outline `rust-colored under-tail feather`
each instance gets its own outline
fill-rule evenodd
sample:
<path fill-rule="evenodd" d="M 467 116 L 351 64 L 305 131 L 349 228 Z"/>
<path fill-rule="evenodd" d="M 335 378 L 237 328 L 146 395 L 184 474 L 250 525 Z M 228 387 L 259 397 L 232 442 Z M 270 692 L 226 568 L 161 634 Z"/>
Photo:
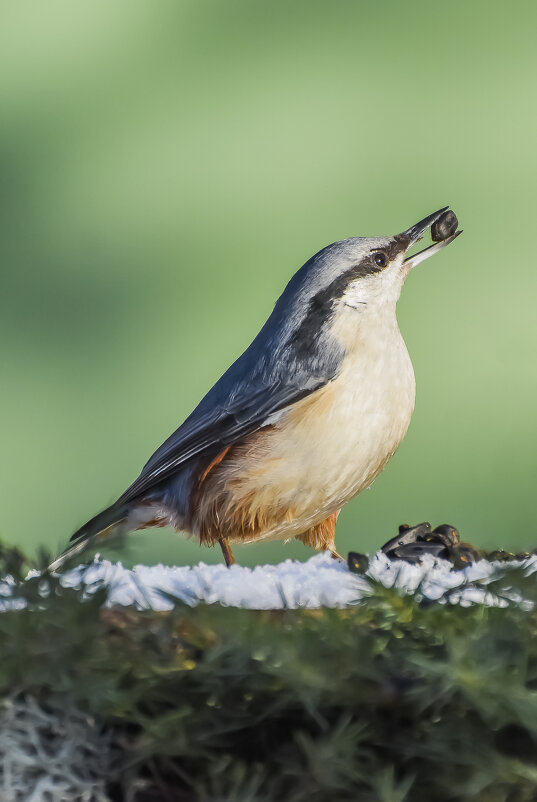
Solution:
<path fill-rule="evenodd" d="M 317 550 L 328 550 L 336 554 L 335 543 L 335 529 L 340 510 L 338 510 L 323 521 L 308 530 L 302 534 L 296 536 L 296 538 L 307 546 Z"/>

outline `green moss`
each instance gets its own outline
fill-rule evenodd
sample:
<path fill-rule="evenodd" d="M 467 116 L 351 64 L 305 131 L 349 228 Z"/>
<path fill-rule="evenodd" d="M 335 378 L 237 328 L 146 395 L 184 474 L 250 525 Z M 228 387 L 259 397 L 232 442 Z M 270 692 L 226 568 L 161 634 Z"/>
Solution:
<path fill-rule="evenodd" d="M 55 579 L 33 580 L 24 586 L 30 609 L 0 614 L 0 693 L 33 695 L 44 705 L 60 700 L 90 713 L 111 736 L 117 754 L 108 787 L 114 800 L 176 800 L 274 800 L 290 802 L 350 800 L 482 800 L 486 802 L 521 802 L 534 799 L 537 777 L 537 613 L 528 607 L 537 599 L 534 581 L 514 572 L 493 588 L 502 595 L 516 588 L 530 603 L 506 608 L 463 607 L 423 603 L 420 598 L 377 587 L 362 605 L 346 610 L 256 612 L 214 606 L 178 607 L 171 614 L 101 609 L 102 595 L 80 604 L 79 592 L 61 588 Z M 139 792 L 132 791 L 140 777 L 146 781 Z"/>

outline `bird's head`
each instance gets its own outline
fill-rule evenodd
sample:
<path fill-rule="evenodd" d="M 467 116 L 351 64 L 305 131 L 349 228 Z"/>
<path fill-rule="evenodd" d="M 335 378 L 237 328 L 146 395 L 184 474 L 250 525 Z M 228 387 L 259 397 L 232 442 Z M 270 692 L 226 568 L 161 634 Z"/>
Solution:
<path fill-rule="evenodd" d="M 361 238 L 353 238 L 344 242 L 342 250 L 343 267 L 334 285 L 334 300 L 353 309 L 369 305 L 373 307 L 393 306 L 399 298 L 403 284 L 412 268 L 454 240 L 462 232 L 457 229 L 458 222 L 456 216 L 446 207 L 428 216 L 402 233 L 389 237 Z M 418 252 L 409 256 L 409 251 L 429 230 L 439 241 Z"/>
<path fill-rule="evenodd" d="M 445 206 L 399 234 L 386 237 L 354 237 L 331 244 L 314 255 L 291 279 L 276 308 L 282 314 L 280 320 L 292 321 L 293 339 L 310 337 L 332 325 L 337 318 L 353 310 L 370 316 L 395 307 L 405 280 L 412 268 L 450 243 L 462 232 L 457 229 L 458 222 L 454 213 Z M 409 251 L 430 229 L 434 244 L 410 256 Z"/>
<path fill-rule="evenodd" d="M 307 280 L 304 287 L 312 307 L 343 305 L 356 308 L 368 305 L 376 306 L 393 305 L 398 300 L 403 283 L 412 268 L 450 243 L 462 232 L 457 229 L 458 221 L 453 212 L 444 207 L 399 234 L 386 237 L 355 237 L 334 243 L 316 254 L 307 264 Z M 409 255 L 410 249 L 430 230 L 438 241 L 420 252 Z"/>

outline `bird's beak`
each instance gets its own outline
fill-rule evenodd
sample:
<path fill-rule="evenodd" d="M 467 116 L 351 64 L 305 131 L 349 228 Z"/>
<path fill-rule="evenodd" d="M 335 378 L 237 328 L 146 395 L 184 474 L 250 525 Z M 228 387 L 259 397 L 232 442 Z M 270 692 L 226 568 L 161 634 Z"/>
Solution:
<path fill-rule="evenodd" d="M 408 250 L 417 242 L 421 239 L 426 232 L 446 213 L 449 207 L 446 206 L 425 218 L 411 227 L 400 235 L 401 238 L 409 242 L 405 249 Z M 444 239 L 434 243 L 423 250 L 408 257 L 404 260 L 404 264 L 410 268 L 414 267 L 418 264 L 436 253 L 442 248 L 449 244 L 463 232 L 457 229 L 454 233 Z"/>

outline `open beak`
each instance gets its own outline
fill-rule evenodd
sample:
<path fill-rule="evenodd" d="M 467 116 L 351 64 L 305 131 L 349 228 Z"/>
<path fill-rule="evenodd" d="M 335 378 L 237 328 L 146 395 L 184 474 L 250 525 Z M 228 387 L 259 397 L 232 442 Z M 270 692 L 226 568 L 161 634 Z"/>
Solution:
<path fill-rule="evenodd" d="M 427 231 L 438 221 L 445 216 L 449 208 L 447 206 L 428 216 L 401 234 L 400 237 L 409 241 L 407 250 L 420 240 Z M 408 257 L 404 260 L 404 264 L 410 268 L 414 267 L 437 252 L 442 248 L 448 245 L 462 233 L 462 230 L 458 229 L 454 233 L 439 241 L 434 243 L 423 250 Z M 455 217 L 455 226 L 457 224 Z"/>

